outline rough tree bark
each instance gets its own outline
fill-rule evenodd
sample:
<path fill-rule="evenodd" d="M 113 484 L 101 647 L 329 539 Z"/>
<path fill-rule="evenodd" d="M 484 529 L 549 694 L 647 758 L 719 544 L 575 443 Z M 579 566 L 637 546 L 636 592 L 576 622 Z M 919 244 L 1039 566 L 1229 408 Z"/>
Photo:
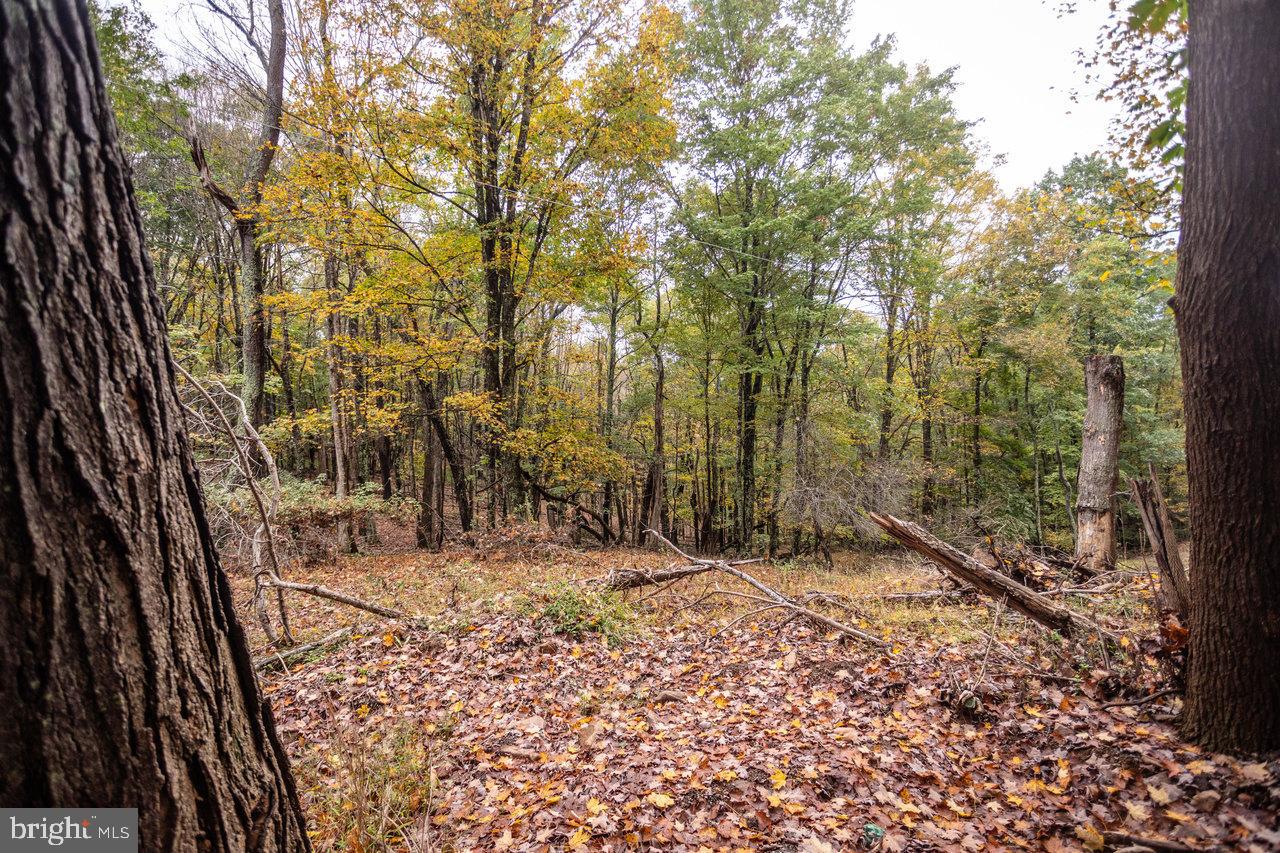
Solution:
<path fill-rule="evenodd" d="M 1175 310 L 1179 332 L 1184 390 L 1191 529 L 1190 648 L 1184 728 L 1188 735 L 1215 749 L 1257 751 L 1280 749 L 1280 568 L 1280 393 L 1274 373 L 1280 362 L 1280 59 L 1280 4 L 1269 0 L 1200 0 L 1190 5 L 1188 131 Z"/>
<path fill-rule="evenodd" d="M 86 7 L 70 0 L 3 0 L 0 14 L 0 281 L 0 505 L 0 643 L 0 805 L 138 806 L 141 839 L 147 850 L 292 851 L 309 849 L 300 806 L 270 710 L 259 692 L 247 647 L 205 518 L 198 477 L 183 428 L 163 320 L 123 154 L 119 149 Z"/>
<path fill-rule="evenodd" d="M 1113 568 L 1115 557 L 1115 495 L 1118 473 L 1118 458 L 1120 434 L 1123 423 L 1124 371 L 1122 357 L 1113 355 L 1091 355 L 1085 361 L 1085 378 L 1087 401 L 1083 427 L 1081 457 L 1077 488 L 1077 515 L 1076 558 L 1085 570 L 1097 574 Z"/>

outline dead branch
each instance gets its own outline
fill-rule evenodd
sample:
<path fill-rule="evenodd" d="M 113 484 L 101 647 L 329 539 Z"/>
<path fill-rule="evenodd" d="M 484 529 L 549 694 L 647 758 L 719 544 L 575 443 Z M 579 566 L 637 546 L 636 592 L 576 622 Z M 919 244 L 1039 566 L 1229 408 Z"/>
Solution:
<path fill-rule="evenodd" d="M 391 619 L 414 621 L 421 619 L 410 614 L 360 599 L 350 595 L 319 585 L 285 581 L 273 573 L 264 573 L 264 583 L 278 589 L 302 592 L 376 614 Z"/>
<path fill-rule="evenodd" d="M 768 602 L 789 610 L 804 617 L 820 627 L 846 635 L 878 647 L 885 647 L 888 643 L 865 632 L 844 624 L 800 604 L 767 585 L 728 561 L 700 559 L 685 553 L 656 530 L 650 529 L 647 532 L 689 563 L 713 569 L 733 576 L 760 592 Z"/>
<path fill-rule="evenodd" d="M 1109 847 L 1115 848 L 1124 846 L 1138 848 L 1143 848 L 1160 853 L 1194 853 L 1195 848 L 1176 842 L 1164 840 L 1146 838 L 1122 832 L 1108 831 L 1103 833 L 1104 840 Z"/>
<path fill-rule="evenodd" d="M 688 565 L 664 569 L 649 570 L 641 569 L 626 569 L 613 572 L 603 580 L 604 587 L 610 591 L 624 591 L 648 585 L 664 584 L 711 571 L 715 567 L 703 565 Z"/>
<path fill-rule="evenodd" d="M 997 600 L 1007 597 L 1010 607 L 1030 619 L 1065 636 L 1091 632 L 1105 633 L 1101 628 L 1088 619 L 1052 601 L 1047 597 L 984 565 L 930 534 L 918 525 L 889 516 L 871 512 L 871 519 L 902 544 L 928 558 L 941 568 L 964 583 Z"/>
<path fill-rule="evenodd" d="M 603 579 L 604 587 L 610 591 L 624 591 L 648 585 L 666 584 L 689 577 L 712 571 L 717 567 L 699 562 L 699 564 L 670 566 L 664 569 L 628 569 L 616 570 Z M 732 566 L 739 566 L 760 562 L 759 558 L 728 562 Z"/>
<path fill-rule="evenodd" d="M 259 620 L 268 639 L 273 643 L 280 642 L 271 624 L 262 596 L 261 574 L 265 570 L 277 577 L 280 569 L 275 543 L 273 522 L 279 503 L 280 482 L 274 458 L 258 433 L 253 427 L 243 400 L 218 383 L 222 392 L 237 403 L 241 414 L 241 424 L 246 428 L 246 439 L 253 442 L 261 457 L 266 463 L 273 487 L 273 493 L 269 504 L 265 499 L 254 475 L 253 468 L 239 436 L 227 417 L 210 392 L 175 360 L 173 365 L 215 412 L 223 430 L 234 448 L 236 459 L 249 489 L 259 517 L 259 524 L 251 538 L 252 562 L 255 574 L 254 604 Z M 284 642 L 294 644 L 283 596 L 277 593 L 277 603 Z M 266 564 L 264 568 L 263 552 L 265 548 Z"/>
<path fill-rule="evenodd" d="M 1143 525 L 1159 570 L 1160 586 L 1158 600 L 1161 610 L 1174 612 L 1184 622 L 1188 611 L 1189 595 L 1187 573 L 1182 563 L 1177 540 L 1155 467 L 1151 465 L 1149 471 L 1150 479 L 1129 479 L 1131 498 L 1139 509 Z"/>
<path fill-rule="evenodd" d="M 347 638 L 356 633 L 367 633 L 373 629 L 369 627 L 346 627 L 335 631 L 318 640 L 293 647 L 285 651 L 260 656 L 254 659 L 254 668 L 258 671 L 266 671 L 277 667 L 284 668 L 296 660 L 314 651 L 331 646 Z"/>
<path fill-rule="evenodd" d="M 1137 699 L 1133 700 L 1111 702 L 1099 706 L 1104 709 L 1139 706 L 1179 692 L 1177 688 L 1167 688 Z"/>

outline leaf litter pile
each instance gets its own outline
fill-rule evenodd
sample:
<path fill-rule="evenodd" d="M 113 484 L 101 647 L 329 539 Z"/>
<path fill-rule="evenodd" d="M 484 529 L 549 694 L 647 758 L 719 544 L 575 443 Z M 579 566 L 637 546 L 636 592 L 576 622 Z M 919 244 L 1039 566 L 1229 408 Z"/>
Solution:
<path fill-rule="evenodd" d="M 651 552 L 619 551 L 567 557 L 555 550 L 475 553 L 354 557 L 326 576 L 440 615 L 430 625 L 366 624 L 342 644 L 262 675 L 293 762 L 317 849 L 815 851 L 854 850 L 1270 850 L 1280 848 L 1280 761 L 1253 761 L 1197 751 L 1165 720 L 1177 699 L 1112 704 L 1121 661 L 1092 658 L 1021 619 L 975 602 L 877 602 L 886 593 L 937 584 L 924 570 L 903 563 L 854 574 L 759 567 L 758 574 L 793 592 L 817 583 L 856 602 L 859 625 L 891 641 L 884 649 L 838 637 L 776 611 L 743 619 L 753 609 L 695 579 L 632 595 L 629 604 L 571 584 L 608 568 L 662 565 Z M 300 599 L 291 616 L 318 636 L 341 619 L 362 621 L 325 603 Z M 1140 642 L 1120 641 L 1131 649 L 1128 674 L 1144 665 Z"/>

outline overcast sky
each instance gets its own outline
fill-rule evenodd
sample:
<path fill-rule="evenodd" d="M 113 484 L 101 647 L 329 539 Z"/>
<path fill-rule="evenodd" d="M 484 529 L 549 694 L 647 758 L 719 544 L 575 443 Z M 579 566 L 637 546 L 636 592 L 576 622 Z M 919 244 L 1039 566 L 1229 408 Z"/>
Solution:
<path fill-rule="evenodd" d="M 1048 169 L 1062 167 L 1073 155 L 1089 153 L 1103 146 L 1113 106 L 1096 101 L 1093 90 L 1088 90 L 1075 52 L 1091 48 L 1107 17 L 1107 0 L 1075 0 L 1075 13 L 1061 17 L 1057 10 L 1062 0 L 853 0 L 853 17 L 849 29 L 855 44 L 864 48 L 878 35 L 896 33 L 899 57 L 910 63 L 925 63 L 934 70 L 957 67 L 957 109 L 963 118 L 979 122 L 973 132 L 996 155 L 1004 155 L 1007 161 L 995 171 L 1007 192 L 1037 181 Z M 204 5 L 187 0 L 142 0 L 142 6 L 155 21 L 162 46 L 175 53 L 192 25 L 192 8 Z M 1079 92 L 1078 102 L 1072 102 L 1072 92 Z"/>
<path fill-rule="evenodd" d="M 1088 90 L 1075 51 L 1091 48 L 1109 13 L 1107 0 L 1079 0 L 1074 14 L 1060 17 L 1054 0 L 855 0 L 851 30 L 856 45 L 868 45 L 877 34 L 896 33 L 899 56 L 911 63 L 924 62 L 937 71 L 954 65 L 959 86 L 954 99 L 962 118 L 980 121 L 973 133 L 1008 161 L 996 171 L 1006 191 L 1035 182 L 1049 169 L 1060 167 L 1078 153 L 1086 154 L 1103 147 L 1113 106 L 1096 101 L 1093 89 Z M 1078 103 L 1071 100 L 1072 91 L 1079 91 Z"/>

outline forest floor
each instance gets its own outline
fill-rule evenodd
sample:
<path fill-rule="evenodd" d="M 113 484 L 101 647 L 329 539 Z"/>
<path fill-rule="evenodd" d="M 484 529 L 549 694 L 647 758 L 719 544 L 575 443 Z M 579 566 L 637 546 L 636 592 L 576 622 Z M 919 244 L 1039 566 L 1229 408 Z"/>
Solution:
<path fill-rule="evenodd" d="M 701 575 L 665 589 L 641 588 L 624 597 L 601 596 L 574 582 L 624 568 L 667 566 L 666 555 L 640 550 L 581 551 L 527 531 L 433 554 L 412 549 L 392 530 L 383 551 L 289 571 L 290 579 L 318 583 L 432 618 L 427 628 L 392 622 L 304 595 L 290 595 L 290 617 L 299 641 L 314 640 L 344 625 L 360 626 L 352 639 L 263 675 L 319 850 L 688 850 L 693 851 L 978 850 L 1280 849 L 1280 764 L 1204 753 L 1182 741 L 1167 720 L 1177 698 L 1105 708 L 1159 686 L 1158 667 L 1144 649 L 1143 634 L 1153 634 L 1142 579 L 1092 608 L 1109 625 L 1133 626 L 1113 655 L 1067 643 L 1011 614 L 995 622 L 990 602 L 885 601 L 885 593 L 939 588 L 938 573 L 907 556 L 839 555 L 834 571 L 806 564 L 756 565 L 750 571 L 790 595 L 818 589 L 847 597 L 843 619 L 890 641 L 885 650 L 825 635 L 776 611 L 741 620 L 756 604 L 709 592 L 727 579 Z M 233 572 L 238 601 L 249 601 L 249 580 Z"/>

